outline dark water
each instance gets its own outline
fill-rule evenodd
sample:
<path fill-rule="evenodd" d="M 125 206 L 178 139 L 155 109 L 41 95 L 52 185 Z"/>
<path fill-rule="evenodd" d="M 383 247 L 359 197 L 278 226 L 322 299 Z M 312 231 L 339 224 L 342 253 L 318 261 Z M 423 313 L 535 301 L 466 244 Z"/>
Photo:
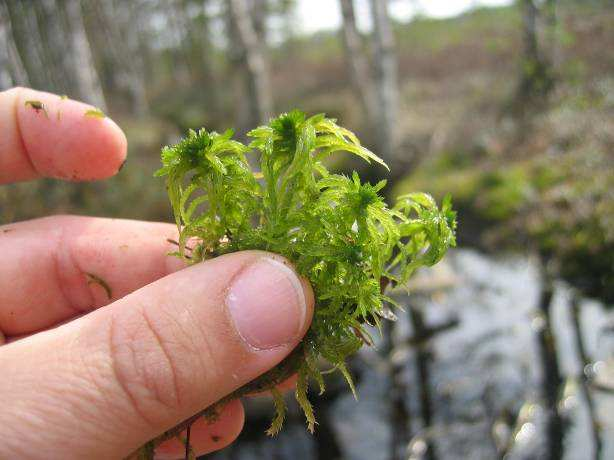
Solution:
<path fill-rule="evenodd" d="M 430 343 L 428 364 L 431 423 L 426 427 L 422 424 L 416 349 L 403 344 L 413 333 L 407 314 L 401 312 L 394 331 L 391 359 L 386 361 L 374 349 L 364 350 L 352 366 L 358 379 L 359 402 L 335 381 L 325 401 L 313 396 L 320 424 L 314 437 L 306 432 L 296 408 L 292 411 L 285 429 L 276 439 L 267 438 L 263 432 L 268 422 L 269 409 L 256 401 L 249 404 L 245 432 L 233 446 L 206 458 L 246 460 L 252 459 L 307 460 L 317 459 L 388 460 L 392 458 L 393 436 L 399 436 L 399 421 L 390 417 L 406 414 L 407 429 L 400 432 L 406 437 L 395 458 L 414 459 L 428 458 L 445 459 L 500 459 L 502 446 L 513 446 L 507 450 L 506 459 L 531 459 L 544 457 L 544 412 L 539 399 L 540 370 L 537 359 L 534 329 L 540 326 L 540 318 L 534 314 L 540 289 L 537 268 L 529 259 L 509 255 L 499 259 L 483 255 L 471 250 L 455 250 L 438 269 L 423 274 L 428 280 L 445 288 L 432 291 L 420 289 L 421 280 L 411 296 L 396 294 L 401 303 L 410 302 L 423 313 L 425 324 L 432 325 L 458 319 L 458 325 L 439 334 Z M 592 459 L 592 445 L 587 407 L 579 396 L 577 378 L 582 371 L 576 356 L 569 316 L 570 290 L 557 283 L 552 313 L 562 372 L 567 380 L 560 407 L 568 425 L 565 441 L 565 459 Z M 614 315 L 597 302 L 584 300 L 581 318 L 587 351 L 596 364 L 589 370 L 597 372 L 601 380 L 611 384 L 614 365 L 614 337 L 610 329 L 614 327 Z M 614 458 L 614 396 L 594 391 L 597 416 L 602 427 L 603 459 Z M 391 362 L 396 370 L 396 387 L 391 387 Z M 394 388 L 403 394 L 395 401 Z M 434 449 L 426 451 L 427 441 Z"/>

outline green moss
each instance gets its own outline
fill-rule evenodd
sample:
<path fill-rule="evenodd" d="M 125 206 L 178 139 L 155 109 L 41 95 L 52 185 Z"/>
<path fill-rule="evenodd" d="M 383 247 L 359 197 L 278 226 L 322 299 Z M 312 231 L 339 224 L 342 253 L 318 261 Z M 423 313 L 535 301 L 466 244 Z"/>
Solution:
<path fill-rule="evenodd" d="M 475 192 L 475 198 L 478 210 L 481 216 L 489 220 L 498 221 L 509 219 L 521 210 L 526 204 L 535 194 L 529 173 L 522 167 L 511 167 L 484 173 L 477 185 L 479 187 Z"/>
<path fill-rule="evenodd" d="M 102 119 L 106 118 L 106 116 L 103 111 L 98 108 L 94 108 L 92 109 L 88 109 L 84 114 L 85 117 L 89 117 Z"/>
<path fill-rule="evenodd" d="M 363 345 L 363 337 L 368 337 L 366 325 L 379 324 L 384 315 L 384 303 L 393 301 L 382 292 L 382 280 L 404 283 L 418 267 L 436 264 L 455 241 L 455 213 L 451 210 L 450 199 L 445 199 L 440 210 L 429 194 L 409 193 L 401 196 L 393 208 L 389 208 L 380 193 L 387 182 L 372 184 L 362 182 L 356 172 L 350 177 L 331 173 L 323 161 L 339 152 L 347 152 L 368 162 L 386 166 L 376 155 L 364 148 L 353 133 L 321 114 L 310 117 L 296 110 L 271 120 L 268 125 L 256 128 L 249 133 L 252 142 L 247 146 L 233 139 L 231 130 L 221 134 L 204 130 L 192 131 L 180 143 L 162 150 L 163 166 L 156 175 L 166 177 L 167 189 L 180 234 L 178 255 L 193 264 L 222 254 L 249 249 L 261 249 L 281 254 L 293 262 L 299 272 L 310 281 L 315 293 L 316 307 L 312 324 L 300 346 L 276 368 L 229 396 L 236 397 L 253 390 L 273 390 L 278 383 L 293 374 L 298 373 L 296 397 L 307 419 L 309 431 L 314 431 L 315 418 L 307 396 L 308 379 L 313 378 L 323 387 L 323 377 L 315 363 L 322 358 L 342 374 L 353 388 L 345 360 Z M 269 433 L 279 432 L 286 407 L 276 398 L 277 414 Z M 255 151 L 259 158 L 259 171 L 252 171 L 245 156 Z M 192 249 L 187 259 L 186 243 L 189 239 Z"/>
<path fill-rule="evenodd" d="M 43 112 L 46 117 L 49 118 L 48 113 L 46 107 L 41 101 L 35 100 L 27 100 L 24 105 L 31 108 L 37 113 Z"/>

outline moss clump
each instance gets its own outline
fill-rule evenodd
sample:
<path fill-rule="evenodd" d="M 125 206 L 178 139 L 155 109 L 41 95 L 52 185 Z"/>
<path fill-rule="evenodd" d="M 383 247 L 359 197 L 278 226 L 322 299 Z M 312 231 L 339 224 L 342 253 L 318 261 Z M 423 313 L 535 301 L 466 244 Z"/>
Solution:
<path fill-rule="evenodd" d="M 376 184 L 362 183 L 356 172 L 350 177 L 330 173 L 322 161 L 330 155 L 344 151 L 386 167 L 377 156 L 362 146 L 354 134 L 323 115 L 307 117 L 301 111 L 291 111 L 248 133 L 253 141 L 247 146 L 233 139 L 231 130 L 221 134 L 204 130 L 193 131 L 181 142 L 162 150 L 163 167 L 156 174 L 166 177 L 168 192 L 180 234 L 178 256 L 195 263 L 223 254 L 249 249 L 259 249 L 281 254 L 293 262 L 299 273 L 308 278 L 314 289 L 316 304 L 312 325 L 299 347 L 277 367 L 229 396 L 235 398 L 255 389 L 272 391 L 277 413 L 268 433 L 277 433 L 283 424 L 285 406 L 274 386 L 295 373 L 299 376 L 295 395 L 306 416 L 309 430 L 313 432 L 315 420 L 307 395 L 308 379 L 313 378 L 324 392 L 324 379 L 315 362 L 322 358 L 344 375 L 353 390 L 352 380 L 346 366 L 346 359 L 361 347 L 368 336 L 366 325 L 379 325 L 386 302 L 394 303 L 383 293 L 382 282 L 404 283 L 418 267 L 434 265 L 455 242 L 455 214 L 451 209 L 450 200 L 446 198 L 440 210 L 429 194 L 413 193 L 402 196 L 393 208 L 389 208 L 380 194 L 385 181 Z M 251 152 L 258 153 L 260 171 L 252 171 L 245 156 Z"/>

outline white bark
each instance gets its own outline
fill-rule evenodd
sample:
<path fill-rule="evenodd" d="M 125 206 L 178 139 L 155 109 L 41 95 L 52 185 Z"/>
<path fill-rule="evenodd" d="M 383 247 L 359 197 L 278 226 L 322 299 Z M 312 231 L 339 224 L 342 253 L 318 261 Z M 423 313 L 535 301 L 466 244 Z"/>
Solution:
<path fill-rule="evenodd" d="M 376 118 L 372 112 L 376 109 L 375 96 L 369 67 L 360 35 L 357 30 L 353 0 L 340 0 L 340 4 L 342 12 L 343 22 L 342 33 L 344 45 L 349 66 L 349 75 L 353 86 L 360 99 L 363 110 L 369 119 L 373 120 Z"/>
<path fill-rule="evenodd" d="M 106 104 L 100 81 L 97 73 L 88 38 L 84 26 L 82 15 L 80 0 L 64 0 L 65 10 L 70 29 L 71 45 L 74 61 L 74 69 L 78 92 L 80 96 L 83 100 L 96 106 L 103 110 L 106 110 Z"/>
<path fill-rule="evenodd" d="M 9 16 L 4 4 L 0 2 L 0 90 L 9 88 L 13 86 L 27 86 L 29 82 L 24 66 L 15 44 Z"/>
<path fill-rule="evenodd" d="M 0 91 L 7 89 L 13 86 L 13 82 L 12 77 L 9 72 L 9 60 L 8 47 L 7 32 L 2 16 L 0 16 Z"/>
<path fill-rule="evenodd" d="M 76 85 L 76 78 L 73 69 L 73 59 L 70 53 L 66 53 L 66 43 L 70 40 L 67 19 L 61 12 L 62 0 L 39 0 L 31 6 L 36 11 L 38 28 L 42 40 L 40 44 L 46 71 L 53 85 L 45 89 L 61 94 L 69 94 Z"/>
<path fill-rule="evenodd" d="M 264 43 L 260 40 L 254 26 L 247 0 L 228 0 L 230 17 L 236 35 L 236 43 L 241 49 L 241 57 L 247 74 L 248 92 L 248 98 L 250 105 L 251 118 L 258 123 L 265 123 L 272 116 L 272 95 L 270 85 L 269 74 L 266 60 Z"/>
<path fill-rule="evenodd" d="M 251 7 L 250 9 L 255 33 L 261 43 L 266 43 L 266 20 L 269 13 L 268 0 L 251 0 Z"/>
<path fill-rule="evenodd" d="M 122 5 L 126 10 L 120 10 L 120 14 L 126 15 L 127 19 L 123 24 L 123 29 L 125 33 L 128 54 L 124 52 L 124 57 L 127 57 L 130 62 L 129 71 L 126 72 L 127 84 L 130 90 L 133 102 L 133 110 L 136 115 L 143 115 L 149 112 L 149 105 L 146 88 L 145 73 L 145 58 L 140 52 L 140 47 L 139 30 L 136 24 L 138 11 L 135 11 L 134 2 L 130 4 L 126 4 L 126 2 L 119 2 L 117 6 Z"/>
<path fill-rule="evenodd" d="M 371 8 L 373 19 L 374 61 L 375 72 L 377 117 L 376 125 L 379 155 L 390 165 L 395 164 L 398 142 L 398 106 L 399 98 L 397 62 L 395 52 L 395 46 L 392 28 L 388 11 L 388 0 L 371 0 Z"/>
<path fill-rule="evenodd" d="M 103 2 L 91 1 L 88 5 L 93 14 L 92 18 L 97 22 L 93 41 L 95 54 L 100 57 L 114 70 L 112 76 L 105 81 L 105 88 L 115 87 L 129 96 L 130 111 L 137 115 L 143 115 L 149 111 L 144 78 L 145 74 L 144 61 L 140 48 L 140 44 L 138 35 L 139 29 L 135 21 L 135 9 L 140 6 L 134 2 L 112 1 Z M 108 46 L 108 43 L 121 44 L 121 46 Z"/>
<path fill-rule="evenodd" d="M 15 55 L 19 57 L 27 76 L 27 83 L 31 86 L 37 89 L 49 89 L 52 84 L 51 78 L 46 69 L 43 53 L 41 47 L 42 41 L 37 24 L 34 8 L 28 8 L 25 2 L 7 1 L 3 1 L 3 13 L 6 13 L 7 23 L 11 28 L 11 33 L 16 51 Z"/>

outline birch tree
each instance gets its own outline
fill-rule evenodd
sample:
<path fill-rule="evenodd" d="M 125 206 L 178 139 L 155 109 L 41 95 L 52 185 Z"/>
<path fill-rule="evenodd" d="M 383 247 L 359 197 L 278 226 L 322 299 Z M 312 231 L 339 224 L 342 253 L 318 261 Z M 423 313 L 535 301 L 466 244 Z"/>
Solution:
<path fill-rule="evenodd" d="M 89 41 L 84 26 L 81 7 L 80 0 L 65 0 L 63 4 L 69 28 L 71 50 L 73 58 L 73 69 L 77 90 L 82 99 L 106 111 L 106 103 L 99 78 L 96 69 Z"/>
<path fill-rule="evenodd" d="M 520 5 L 522 16 L 522 26 L 523 52 L 521 64 L 521 73 L 517 93 L 517 105 L 522 115 L 525 111 L 525 106 L 529 104 L 542 103 L 553 87 L 554 81 L 549 57 L 545 53 L 540 38 L 539 27 L 541 20 L 541 12 L 536 5 L 535 0 L 520 0 Z M 547 7 L 553 9 L 554 2 L 549 1 Z"/>
<path fill-rule="evenodd" d="M 0 0 L 3 6 L 3 12 L 6 13 L 7 24 L 10 24 L 12 38 L 16 49 L 16 53 L 19 57 L 27 76 L 27 80 L 30 85 L 37 89 L 50 89 L 52 85 L 49 73 L 46 70 L 46 65 L 44 53 L 42 52 L 41 45 L 42 40 L 39 31 L 34 8 L 28 8 L 25 2 L 21 2 Z"/>
<path fill-rule="evenodd" d="M 234 43 L 239 49 L 239 58 L 245 71 L 247 82 L 247 97 L 249 109 L 250 126 L 265 122 L 272 116 L 272 96 L 268 71 L 265 54 L 265 44 L 259 38 L 250 13 L 250 9 L 247 0 L 228 0 L 231 29 L 234 33 Z"/>
<path fill-rule="evenodd" d="M 252 0 L 247 4 L 251 6 L 251 15 L 256 35 L 261 43 L 266 43 L 266 20 L 269 13 L 269 9 L 268 0 Z"/>
<path fill-rule="evenodd" d="M 63 1 L 59 0 L 40 0 L 32 3 L 32 7 L 36 13 L 39 32 L 41 39 L 41 47 L 44 57 L 46 72 L 53 81 L 53 86 L 45 89 L 61 94 L 69 94 L 76 86 L 77 82 L 75 73 L 72 53 L 66 51 L 66 43 L 70 42 L 69 26 L 66 15 L 62 14 Z"/>
<path fill-rule="evenodd" d="M 124 59 L 130 63 L 126 77 L 126 82 L 131 94 L 133 104 L 132 105 L 133 112 L 137 115 L 143 115 L 149 111 L 149 104 L 147 95 L 146 78 L 146 65 L 145 61 L 147 52 L 143 52 L 141 39 L 139 36 L 138 17 L 140 13 L 136 9 L 135 2 L 117 2 L 115 5 L 117 13 L 127 19 L 122 22 L 122 31 L 126 41 L 127 49 L 131 55 L 124 53 Z"/>
<path fill-rule="evenodd" d="M 207 6 L 211 2 L 208 0 L 181 0 L 178 12 L 181 17 L 181 21 L 184 32 L 185 47 L 189 62 L 193 80 L 210 83 L 210 79 L 213 73 L 210 65 L 209 54 L 211 46 L 209 39 L 209 35 L 210 27 Z"/>
<path fill-rule="evenodd" d="M 529 62 L 536 62 L 540 60 L 537 31 L 537 20 L 538 10 L 533 0 L 521 0 L 522 13 L 523 33 L 524 59 Z"/>
<path fill-rule="evenodd" d="M 146 91 L 144 58 L 139 48 L 140 44 L 138 35 L 139 31 L 138 27 L 135 23 L 134 9 L 142 5 L 131 2 L 112 1 L 102 2 L 89 0 L 85 3 L 86 7 L 85 21 L 86 28 L 92 32 L 90 41 L 92 52 L 102 64 L 102 68 L 108 70 L 99 76 L 105 89 L 117 90 L 128 95 L 129 105 L 129 110 L 136 115 L 142 115 L 148 112 L 148 104 Z M 108 46 L 108 43 L 121 43 L 123 46 Z"/>
<path fill-rule="evenodd" d="M 350 79 L 354 88 L 360 99 L 363 110 L 369 118 L 374 119 L 372 111 L 376 109 L 375 96 L 373 89 L 368 61 L 365 55 L 362 41 L 357 29 L 354 6 L 353 0 L 340 0 L 343 21 L 342 26 L 342 36 L 349 68 Z"/>
<path fill-rule="evenodd" d="M 399 95 L 397 69 L 394 38 L 388 10 L 388 0 L 371 0 L 371 9 L 373 21 L 374 62 L 376 97 L 376 110 L 377 118 L 375 123 L 378 142 L 378 154 L 391 166 L 397 163 L 396 152 L 398 144 L 398 107 Z"/>
<path fill-rule="evenodd" d="M 13 86 L 25 86 L 29 84 L 27 74 L 20 56 L 17 50 L 12 33 L 11 22 L 6 8 L 3 2 L 0 2 L 0 90 L 9 88 Z"/>
<path fill-rule="evenodd" d="M 12 76 L 9 71 L 10 62 L 8 46 L 8 31 L 1 10 L 0 13 L 0 90 L 4 90 L 11 87 L 13 84 Z"/>

